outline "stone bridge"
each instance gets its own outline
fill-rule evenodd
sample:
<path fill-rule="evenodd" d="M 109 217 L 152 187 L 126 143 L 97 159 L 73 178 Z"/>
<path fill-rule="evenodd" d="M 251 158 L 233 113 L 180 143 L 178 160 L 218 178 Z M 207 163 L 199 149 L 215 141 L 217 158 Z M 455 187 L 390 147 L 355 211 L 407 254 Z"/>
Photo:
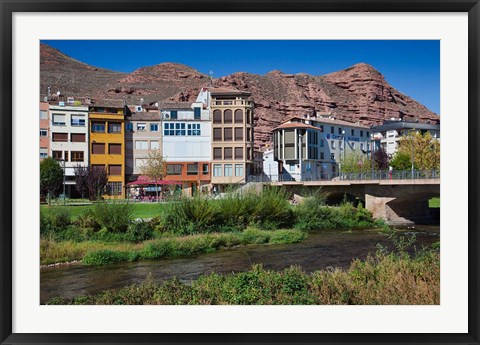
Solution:
<path fill-rule="evenodd" d="M 298 181 L 272 182 L 271 186 L 283 186 L 289 192 L 301 195 L 313 189 L 320 189 L 323 194 L 329 199 L 336 198 L 341 198 L 345 195 L 350 195 L 362 200 L 366 208 L 371 211 L 374 217 L 384 219 L 388 224 L 395 225 L 413 225 L 414 222 L 425 222 L 431 219 L 431 215 L 428 205 L 428 200 L 432 197 L 440 196 L 440 179 L 408 179 L 404 180 L 356 180 L 310 181 Z"/>

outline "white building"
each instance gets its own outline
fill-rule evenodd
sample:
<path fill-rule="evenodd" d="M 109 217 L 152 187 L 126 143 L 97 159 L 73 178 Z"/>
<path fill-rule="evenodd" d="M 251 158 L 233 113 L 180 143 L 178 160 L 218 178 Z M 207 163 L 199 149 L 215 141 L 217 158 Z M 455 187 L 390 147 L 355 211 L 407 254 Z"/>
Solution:
<path fill-rule="evenodd" d="M 88 166 L 89 156 L 88 106 L 77 106 L 66 104 L 63 102 L 58 102 L 49 105 L 50 136 L 49 155 L 55 159 L 59 160 L 64 167 L 66 191 L 67 197 L 77 193 L 74 188 L 75 184 L 75 177 L 74 168 L 78 166 Z"/>

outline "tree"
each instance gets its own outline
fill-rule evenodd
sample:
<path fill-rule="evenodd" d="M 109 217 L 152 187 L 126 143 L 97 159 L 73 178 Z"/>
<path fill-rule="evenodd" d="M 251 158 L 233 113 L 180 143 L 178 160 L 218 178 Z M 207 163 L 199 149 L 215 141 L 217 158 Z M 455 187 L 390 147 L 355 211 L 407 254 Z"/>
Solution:
<path fill-rule="evenodd" d="M 63 184 L 63 172 L 62 168 L 58 162 L 54 159 L 50 157 L 46 157 L 40 164 L 40 190 L 41 194 L 47 196 L 48 204 L 50 204 L 50 196 L 58 193 L 61 188 Z"/>
<path fill-rule="evenodd" d="M 410 162 L 413 155 L 414 161 L 414 168 L 422 170 L 440 170 L 440 142 L 428 132 L 422 134 L 419 132 L 410 132 L 408 136 L 403 137 L 399 142 L 398 154 L 399 153 L 410 156 Z"/>
<path fill-rule="evenodd" d="M 355 152 L 350 152 L 347 154 L 341 156 L 340 161 L 341 169 L 343 173 L 360 173 L 369 171 L 371 166 L 370 161 L 366 155 Z"/>
<path fill-rule="evenodd" d="M 411 155 L 404 152 L 396 152 L 392 159 L 390 163 L 393 169 L 401 171 L 404 170 L 410 170 L 412 164 L 411 159 Z M 414 167 L 416 169 L 415 164 Z"/>
<path fill-rule="evenodd" d="M 380 170 L 387 170 L 389 167 L 389 161 L 388 156 L 385 150 L 381 147 L 379 149 L 374 152 L 373 152 L 372 156 L 374 161 L 375 169 Z"/>
<path fill-rule="evenodd" d="M 164 178 L 167 174 L 167 164 L 162 155 L 160 150 L 150 150 L 145 164 L 140 167 L 141 173 L 146 176 L 155 181 L 156 197 L 158 202 L 158 182 Z"/>
<path fill-rule="evenodd" d="M 91 201 L 99 199 L 108 181 L 108 177 L 105 169 L 100 168 L 91 166 L 87 168 L 87 167 L 76 166 L 74 170 L 75 176 L 76 188 L 81 194 L 83 199 L 86 193 Z"/>

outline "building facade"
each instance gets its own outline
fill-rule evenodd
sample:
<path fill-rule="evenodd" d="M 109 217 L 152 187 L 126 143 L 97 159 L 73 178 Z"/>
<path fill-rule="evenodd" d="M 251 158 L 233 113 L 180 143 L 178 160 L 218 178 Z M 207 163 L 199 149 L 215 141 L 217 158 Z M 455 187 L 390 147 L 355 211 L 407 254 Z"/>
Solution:
<path fill-rule="evenodd" d="M 397 120 L 385 121 L 382 125 L 373 127 L 372 131 L 376 140 L 391 158 L 397 152 L 398 144 L 402 137 L 409 135 L 412 132 L 419 132 L 423 134 L 429 131 L 433 138 L 440 140 L 440 124 L 432 124 L 413 122 L 409 122 L 399 119 Z"/>
<path fill-rule="evenodd" d="M 72 197 L 78 195 L 75 186 L 75 167 L 79 166 L 83 167 L 88 165 L 89 153 L 88 144 L 89 140 L 88 123 L 88 106 L 81 106 L 67 105 L 61 102 L 53 102 L 49 104 L 49 120 L 50 134 L 49 155 L 60 162 L 64 170 L 65 178 L 65 190 L 67 197 Z"/>
<path fill-rule="evenodd" d="M 125 198 L 125 192 L 125 108 L 121 107 L 104 106 L 96 105 L 89 107 L 89 125 L 90 165 L 95 169 L 102 169 L 106 171 L 108 177 L 105 198 Z"/>
<path fill-rule="evenodd" d="M 39 151 L 40 161 L 48 157 L 50 153 L 49 151 L 50 145 L 50 135 L 49 106 L 49 102 L 40 102 L 39 133 L 40 138 L 39 143 Z"/>
<path fill-rule="evenodd" d="M 209 110 L 211 114 L 212 138 L 211 150 L 212 164 L 212 178 L 211 182 L 219 191 L 223 190 L 226 185 L 231 184 L 246 183 L 248 177 L 254 173 L 254 105 L 253 101 L 250 97 L 250 93 L 231 89 L 219 88 L 203 88 L 197 98 L 197 102 L 203 104 L 205 108 Z"/>
<path fill-rule="evenodd" d="M 282 180 L 292 180 L 303 181 L 324 179 L 329 180 L 338 176 L 341 169 L 341 157 L 352 153 L 367 154 L 371 149 L 371 128 L 357 124 L 338 120 L 331 117 L 306 117 L 293 117 L 285 121 L 272 131 L 273 137 L 274 159 L 278 164 L 278 178 Z M 269 167 L 264 165 L 264 171 L 268 176 Z"/>

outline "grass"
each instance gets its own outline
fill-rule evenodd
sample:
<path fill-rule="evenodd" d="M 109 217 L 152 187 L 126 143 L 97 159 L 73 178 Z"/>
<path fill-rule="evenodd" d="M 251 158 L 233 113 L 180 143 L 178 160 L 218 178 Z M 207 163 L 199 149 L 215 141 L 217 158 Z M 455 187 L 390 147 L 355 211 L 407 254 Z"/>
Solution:
<path fill-rule="evenodd" d="M 440 297 L 440 258 L 438 252 L 430 251 L 413 258 L 403 255 L 377 253 L 362 261 L 354 260 L 348 270 L 332 269 L 317 271 L 308 275 L 299 267 L 293 266 L 280 272 L 266 270 L 260 265 L 254 265 L 250 271 L 227 275 L 212 274 L 203 276 L 189 284 L 183 283 L 176 279 L 160 284 L 155 283 L 150 279 L 139 285 L 128 286 L 117 291 L 112 290 L 93 296 L 82 296 L 71 299 L 55 298 L 46 304 L 142 305 L 187 305 L 251 305 L 255 304 L 266 305 L 284 304 L 291 305 L 438 305 Z"/>
<path fill-rule="evenodd" d="M 113 242 L 109 243 L 92 241 L 78 242 L 66 241 L 58 242 L 42 240 L 40 253 L 42 265 L 79 260 L 83 260 L 83 264 L 94 265 L 102 265 L 125 261 L 147 260 L 189 255 L 212 252 L 222 248 L 226 248 L 240 245 L 263 244 L 283 244 L 300 242 L 308 236 L 306 232 L 298 230 L 283 230 L 267 231 L 252 228 L 248 228 L 242 232 L 201 234 L 185 236 L 166 236 L 162 238 L 143 242 L 138 244 L 121 242 L 117 243 Z"/>
<path fill-rule="evenodd" d="M 430 199 L 429 200 L 429 208 L 440 208 L 440 197 L 434 197 Z"/>
<path fill-rule="evenodd" d="M 152 203 L 134 203 L 133 206 L 133 211 L 132 218 L 152 218 L 159 215 L 164 204 Z M 66 206 L 71 215 L 72 219 L 77 219 L 81 215 L 88 209 L 92 207 L 91 205 L 71 206 Z M 57 206 L 53 206 L 41 205 L 42 210 L 48 211 L 57 207 Z M 59 207 L 63 207 L 63 205 L 57 205 Z"/>

